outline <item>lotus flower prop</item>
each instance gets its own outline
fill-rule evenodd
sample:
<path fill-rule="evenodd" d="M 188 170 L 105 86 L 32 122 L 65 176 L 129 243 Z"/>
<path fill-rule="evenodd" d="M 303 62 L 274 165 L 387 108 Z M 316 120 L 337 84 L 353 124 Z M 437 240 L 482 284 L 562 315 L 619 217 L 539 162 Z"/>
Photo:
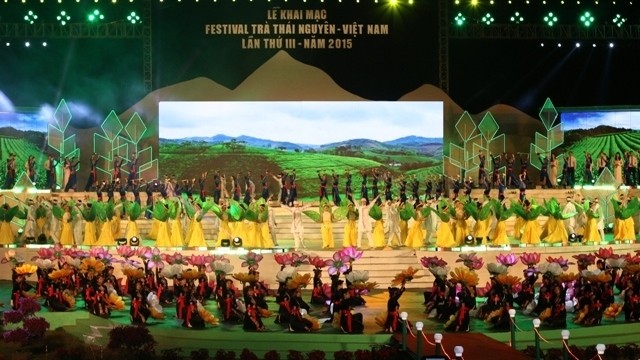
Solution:
<path fill-rule="evenodd" d="M 462 262 L 464 266 L 465 266 L 471 270 L 478 270 L 482 268 L 484 264 L 483 259 L 477 256 L 478 255 L 474 252 L 470 252 L 472 253 L 465 254 L 461 254 L 459 255 L 459 259 L 456 260 L 456 262 Z"/>
<path fill-rule="evenodd" d="M 612 279 L 611 275 L 605 272 L 599 270 L 595 270 L 591 271 L 584 270 L 583 272 L 582 270 L 582 276 L 591 282 L 598 282 L 603 283 L 610 282 Z"/>
<path fill-rule="evenodd" d="M 616 269 L 620 269 L 625 268 L 626 264 L 627 266 L 626 258 L 622 257 L 617 257 L 619 258 L 610 258 L 606 260 L 607 264 L 612 268 Z"/>
<path fill-rule="evenodd" d="M 504 286 L 512 287 L 517 284 L 521 283 L 522 279 L 516 276 L 515 276 L 504 274 L 495 277 L 496 281 L 500 284 Z"/>
<path fill-rule="evenodd" d="M 443 267 L 447 265 L 447 262 L 443 260 L 443 259 L 436 256 L 431 257 L 427 257 L 425 256 L 420 259 L 422 265 L 426 268 L 439 267 Z"/>
<path fill-rule="evenodd" d="M 212 261 L 220 261 L 228 263 L 230 263 L 230 260 L 223 255 L 213 255 L 213 257 Z"/>
<path fill-rule="evenodd" d="M 182 265 L 176 264 L 172 264 L 174 265 L 170 265 L 166 266 L 161 270 L 160 275 L 168 279 L 171 279 L 181 274 L 183 269 Z"/>
<path fill-rule="evenodd" d="M 227 262 L 221 261 L 213 261 L 213 262 L 207 265 L 207 271 L 209 272 L 213 272 L 217 275 L 225 275 L 230 273 L 233 271 L 234 267 L 233 265 Z"/>
<path fill-rule="evenodd" d="M 326 260 L 326 264 L 328 267 L 328 271 L 329 275 L 341 274 L 347 271 L 349 267 L 349 263 L 352 259 L 347 255 L 343 255 L 341 251 L 336 251 L 333 255 L 332 259 Z"/>
<path fill-rule="evenodd" d="M 520 254 L 520 259 L 523 264 L 529 266 L 535 266 L 540 262 L 541 258 L 541 254 L 539 253 L 526 253 L 526 252 L 521 255 Z"/>
<path fill-rule="evenodd" d="M 76 257 L 76 258 L 67 255 L 67 256 L 64 257 L 64 262 L 67 264 L 71 267 L 76 269 L 80 269 L 81 265 L 83 260 L 87 259 L 89 257 L 81 258 Z"/>
<path fill-rule="evenodd" d="M 188 265 L 188 259 L 183 257 L 182 253 L 174 252 L 174 254 L 162 254 L 161 256 L 164 262 L 165 262 L 170 265 Z"/>
<path fill-rule="evenodd" d="M 490 293 L 492 286 L 491 282 L 487 281 L 484 287 L 477 287 L 476 292 L 477 296 L 480 297 L 485 297 Z"/>
<path fill-rule="evenodd" d="M 257 270 L 259 266 L 259 262 L 264 258 L 261 254 L 257 254 L 251 251 L 244 255 L 240 256 L 239 258 L 243 261 L 241 265 L 243 267 L 248 267 L 250 271 L 251 270 Z"/>
<path fill-rule="evenodd" d="M 632 274 L 637 274 L 635 273 L 640 272 L 640 264 L 629 264 L 623 269 L 626 271 Z"/>
<path fill-rule="evenodd" d="M 126 259 L 127 259 L 136 255 L 136 250 L 130 246 L 126 245 L 121 245 L 116 248 L 117 252 L 118 255 Z"/>
<path fill-rule="evenodd" d="M 59 280 L 64 279 L 72 275 L 75 272 L 71 269 L 60 269 L 52 272 L 48 274 L 48 276 L 51 280 L 55 281 Z"/>
<path fill-rule="evenodd" d="M 554 262 L 550 262 L 548 263 L 544 263 L 539 265 L 538 268 L 538 272 L 542 274 L 555 277 L 558 276 L 563 273 L 563 268 L 558 263 Z"/>
<path fill-rule="evenodd" d="M 312 278 L 310 274 L 308 273 L 302 275 L 297 273 L 295 273 L 287 282 L 287 288 L 292 289 L 297 289 L 299 288 L 308 286 L 311 281 Z"/>
<path fill-rule="evenodd" d="M 446 279 L 446 278 L 450 271 L 450 268 L 447 266 L 437 266 L 435 267 L 429 267 L 428 269 L 434 276 L 439 278 L 442 279 Z"/>
<path fill-rule="evenodd" d="M 407 269 L 395 275 L 394 279 L 392 281 L 392 285 L 398 285 L 403 284 L 407 282 L 409 282 L 418 277 L 414 275 L 421 269 L 416 268 L 415 270 L 413 267 L 408 267 Z"/>
<path fill-rule="evenodd" d="M 545 260 L 549 263 L 557 263 L 564 271 L 568 270 L 569 265 L 574 264 L 573 262 L 569 262 L 569 259 L 565 259 L 561 256 L 557 258 L 549 257 Z"/>
<path fill-rule="evenodd" d="M 39 258 L 35 260 L 35 264 L 38 268 L 46 270 L 51 269 L 54 267 L 54 263 L 49 259 L 48 258 L 46 259 Z"/>
<path fill-rule="evenodd" d="M 3 257 L 0 261 L 0 263 L 4 264 L 7 263 L 11 264 L 11 266 L 15 267 L 20 264 L 24 262 L 24 260 L 21 256 L 17 255 L 15 251 L 13 250 L 9 250 L 5 252 Z"/>
<path fill-rule="evenodd" d="M 80 269 L 83 273 L 87 273 L 100 274 L 105 270 L 105 263 L 94 257 L 88 257 L 90 258 L 83 259 L 81 264 L 80 265 Z"/>
<path fill-rule="evenodd" d="M 180 274 L 180 277 L 187 280 L 193 280 L 197 279 L 200 275 L 201 274 L 197 271 L 192 270 L 194 269 L 185 269 L 187 270 L 183 270 Z"/>
<path fill-rule="evenodd" d="M 476 286 L 479 282 L 479 278 L 476 272 L 471 270 L 467 267 L 456 267 L 450 274 L 450 278 L 453 283 L 459 283 L 469 287 L 470 286 Z"/>
<path fill-rule="evenodd" d="M 100 246 L 94 246 L 90 248 L 89 252 L 89 256 L 91 257 L 98 258 L 102 258 L 108 254 L 108 252 L 104 247 Z"/>
<path fill-rule="evenodd" d="M 189 257 L 186 260 L 187 263 L 198 268 L 199 270 L 204 268 L 206 265 L 214 260 L 213 256 L 207 255 L 198 255 L 194 254 Z"/>
<path fill-rule="evenodd" d="M 256 275 L 251 275 L 247 273 L 236 273 L 232 275 L 232 277 L 240 282 L 240 283 L 245 284 L 252 284 L 258 281 Z"/>
<path fill-rule="evenodd" d="M 288 252 L 286 253 L 278 253 L 274 254 L 274 259 L 278 264 L 282 266 L 286 266 L 291 265 L 292 261 L 292 253 Z"/>
<path fill-rule="evenodd" d="M 579 275 L 575 273 L 572 272 L 568 273 L 564 272 L 557 277 L 558 280 L 564 283 L 571 283 L 578 279 Z"/>
<path fill-rule="evenodd" d="M 145 273 L 143 269 L 138 268 L 127 265 L 123 265 L 123 266 L 122 270 L 124 275 L 130 278 L 135 279 L 140 279 L 144 277 Z"/>
<path fill-rule="evenodd" d="M 518 258 L 516 255 L 512 254 L 500 254 L 496 256 L 496 260 L 497 260 L 499 264 L 509 267 L 514 265 L 518 262 Z"/>
<path fill-rule="evenodd" d="M 320 269 L 326 266 L 326 261 L 323 259 L 317 256 L 313 257 L 310 257 L 308 260 L 310 265 L 314 266 L 316 269 Z"/>
<path fill-rule="evenodd" d="M 54 252 L 53 248 L 41 248 L 37 250 L 37 256 L 35 256 L 31 259 L 32 261 L 38 259 L 38 258 L 43 259 L 48 259 L 52 260 L 55 259 L 54 256 Z M 16 253 L 11 250 L 10 252 L 12 252 L 15 254 Z M 3 260 L 4 264 L 5 260 Z M 6 252 L 5 255 L 6 257 Z"/>
<path fill-rule="evenodd" d="M 640 256 L 636 255 L 634 256 L 629 253 L 624 256 L 624 257 L 627 263 L 627 264 L 631 265 L 640 264 Z"/>
<path fill-rule="evenodd" d="M 280 271 L 276 274 L 276 278 L 278 282 L 282 284 L 286 284 L 287 283 L 289 279 L 293 278 L 296 273 L 297 275 L 297 268 L 292 267 L 288 267 Z"/>
<path fill-rule="evenodd" d="M 56 244 L 53 249 L 53 258 L 58 260 L 62 260 L 67 253 L 66 249 L 61 245 L 60 244 Z"/>
<path fill-rule="evenodd" d="M 36 265 L 30 264 L 22 264 L 24 265 L 17 266 L 14 271 L 17 273 L 15 274 L 24 275 L 28 275 L 32 274 L 36 272 L 38 268 Z"/>
<path fill-rule="evenodd" d="M 358 283 L 356 282 L 364 283 L 368 281 L 369 279 L 369 272 L 364 270 L 355 270 L 345 275 L 345 278 L 351 283 Z"/>
<path fill-rule="evenodd" d="M 578 254 L 572 256 L 576 261 L 579 270 L 583 270 L 588 268 L 588 266 L 595 264 L 596 256 L 592 254 Z"/>
<path fill-rule="evenodd" d="M 162 256 L 160 251 L 161 250 L 156 247 L 144 253 L 144 258 L 146 259 L 147 263 L 147 267 L 148 269 L 152 269 L 156 268 L 161 270 L 165 265 L 163 261 Z"/>
<path fill-rule="evenodd" d="M 294 252 L 292 254 L 291 261 L 291 265 L 295 267 L 300 267 L 298 266 L 309 264 L 309 260 L 307 255 L 302 254 Z"/>
<path fill-rule="evenodd" d="M 352 262 L 356 260 L 361 258 L 363 254 L 363 251 L 357 249 L 356 247 L 350 246 L 351 247 L 346 247 L 338 251 L 340 252 L 342 256 L 345 256 L 350 258 L 349 262 Z"/>
<path fill-rule="evenodd" d="M 487 269 L 491 276 L 495 276 L 505 274 L 508 272 L 508 267 L 502 264 L 493 263 L 489 263 L 488 265 L 487 263 Z"/>
<path fill-rule="evenodd" d="M 599 250 L 593 254 L 600 259 L 606 260 L 615 256 L 614 252 L 611 246 L 610 248 L 599 248 Z"/>
<path fill-rule="evenodd" d="M 137 247 L 135 251 L 135 255 L 141 258 L 145 259 L 145 254 L 154 250 L 150 247 L 146 246 L 142 247 Z"/>

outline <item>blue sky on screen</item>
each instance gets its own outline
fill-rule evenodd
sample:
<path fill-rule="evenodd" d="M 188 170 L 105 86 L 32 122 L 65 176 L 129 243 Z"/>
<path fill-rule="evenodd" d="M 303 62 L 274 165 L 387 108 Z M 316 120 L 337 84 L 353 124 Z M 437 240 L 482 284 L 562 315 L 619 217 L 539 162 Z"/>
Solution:
<path fill-rule="evenodd" d="M 175 139 L 198 136 L 211 136 L 222 134 L 235 137 L 245 135 L 277 141 L 288 141 L 303 144 L 317 145 L 358 138 L 365 138 L 381 141 L 387 141 L 411 135 L 434 138 L 443 138 L 443 103 L 438 101 L 426 102 L 364 102 L 281 102 L 277 101 L 261 102 L 160 102 L 159 109 L 160 138 Z"/>
<path fill-rule="evenodd" d="M 0 112 L 0 127 L 12 127 L 18 130 L 26 131 L 33 130 L 31 131 L 46 132 L 47 130 L 47 120 L 43 117 L 41 113 L 25 112 Z"/>
<path fill-rule="evenodd" d="M 566 131 L 578 129 L 591 129 L 601 125 L 605 125 L 620 128 L 639 130 L 640 128 L 640 110 L 636 110 L 634 111 L 611 111 L 589 112 L 565 112 L 561 114 L 562 130 Z"/>

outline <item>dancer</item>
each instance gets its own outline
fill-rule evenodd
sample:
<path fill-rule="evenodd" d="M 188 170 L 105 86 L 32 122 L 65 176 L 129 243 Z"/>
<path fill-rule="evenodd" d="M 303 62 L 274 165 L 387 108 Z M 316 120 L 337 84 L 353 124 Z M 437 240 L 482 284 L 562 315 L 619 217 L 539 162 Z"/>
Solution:
<path fill-rule="evenodd" d="M 6 161 L 6 176 L 5 183 L 3 187 L 3 189 L 12 189 L 15 184 L 16 178 L 16 162 L 15 155 L 14 153 L 10 153 Z"/>
<path fill-rule="evenodd" d="M 294 201 L 292 207 L 287 206 L 283 207 L 290 212 L 292 216 L 290 232 L 293 234 L 294 242 L 294 249 L 297 250 L 306 248 L 304 241 L 304 226 L 303 222 L 302 217 L 303 212 L 309 209 L 310 206 L 305 206 L 302 202 Z"/>
<path fill-rule="evenodd" d="M 344 236 L 342 245 L 344 247 L 357 246 L 357 234 L 358 234 L 356 222 L 359 218 L 359 212 L 355 208 L 353 202 L 350 202 L 347 207 L 346 220 L 347 220 L 344 227 Z"/>
<path fill-rule="evenodd" d="M 369 217 L 369 212 L 373 204 L 377 203 L 378 195 L 371 204 L 367 204 L 366 199 L 360 199 L 360 205 L 357 209 L 359 216 L 357 220 L 357 228 L 356 245 L 358 248 L 362 248 L 362 238 L 363 234 L 367 237 L 367 247 L 373 247 L 372 229 L 373 231 L 370 215 Z"/>
<path fill-rule="evenodd" d="M 89 175 L 85 186 L 84 191 L 87 192 L 91 191 L 91 189 L 96 187 L 98 182 L 97 175 L 97 171 L 98 155 L 95 153 L 93 153 L 90 158 L 89 165 Z"/>

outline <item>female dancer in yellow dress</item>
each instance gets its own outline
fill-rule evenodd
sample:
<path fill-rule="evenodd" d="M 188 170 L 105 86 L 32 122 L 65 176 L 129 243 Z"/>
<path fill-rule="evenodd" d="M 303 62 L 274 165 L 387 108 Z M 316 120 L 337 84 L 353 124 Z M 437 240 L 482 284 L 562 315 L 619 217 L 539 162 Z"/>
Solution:
<path fill-rule="evenodd" d="M 624 200 L 625 200 L 624 195 L 620 195 L 620 202 L 613 198 L 611 202 L 613 206 L 615 219 L 614 224 L 614 240 L 622 241 L 627 240 L 635 240 L 636 238 L 633 216 L 640 210 L 640 202 L 637 197 L 632 197 L 625 205 Z"/>
<path fill-rule="evenodd" d="M 229 220 L 230 216 L 227 212 L 227 203 L 222 200 L 220 206 L 213 206 L 212 210 L 219 220 L 219 224 L 218 237 L 215 246 L 220 247 L 224 238 L 229 240 L 233 237 L 231 229 L 229 225 Z"/>
<path fill-rule="evenodd" d="M 575 213 L 564 213 L 564 212 L 559 203 L 555 198 L 551 198 L 549 201 L 545 201 L 544 205 L 548 219 L 544 227 L 543 234 L 544 236 L 542 240 L 546 243 L 561 243 L 564 245 L 568 245 L 568 232 L 564 220 L 576 215 Z"/>
<path fill-rule="evenodd" d="M 256 226 L 258 227 L 257 247 L 267 249 L 271 249 L 275 247 L 269 226 L 269 210 L 265 203 L 261 203 L 259 206 Z"/>
<path fill-rule="evenodd" d="M 479 203 L 473 202 L 468 202 L 464 207 L 465 212 L 475 219 L 475 224 L 473 230 L 473 235 L 476 241 L 476 245 L 486 245 L 489 234 L 489 222 L 491 218 L 492 203 L 488 202 L 484 205 Z"/>
<path fill-rule="evenodd" d="M 0 245 L 7 245 L 15 243 L 15 236 L 11 227 L 11 222 L 14 217 L 25 219 L 27 214 L 26 215 L 26 211 L 21 211 L 18 206 L 11 207 L 5 203 L 0 208 Z M 70 223 L 69 226 L 71 228 Z"/>
<path fill-rule="evenodd" d="M 83 245 L 89 246 L 93 246 L 97 244 L 97 232 L 95 224 L 96 218 L 97 217 L 96 210 L 91 202 L 88 202 L 82 210 L 82 215 L 84 222 L 84 234 Z"/>
<path fill-rule="evenodd" d="M 543 207 L 533 204 L 528 200 L 524 200 L 524 206 L 517 204 L 513 204 L 514 212 L 524 219 L 525 223 L 523 229 L 521 239 L 520 238 L 522 244 L 540 244 L 541 227 L 538 221 L 539 215 L 544 211 Z"/>
<path fill-rule="evenodd" d="M 422 223 L 425 216 L 424 211 L 428 217 L 428 212 L 431 208 L 427 207 L 425 208 L 422 203 L 417 203 L 414 214 L 414 221 L 409 231 L 406 239 L 404 245 L 411 248 L 418 249 L 424 245 L 424 241 L 425 235 Z"/>
<path fill-rule="evenodd" d="M 60 237 L 60 245 L 73 245 L 75 244 L 74 240 L 73 231 L 71 210 L 71 206 L 67 204 L 63 205 L 64 213 L 62 219 L 62 225 Z"/>
<path fill-rule="evenodd" d="M 115 246 L 115 239 L 114 235 L 112 231 L 112 220 L 111 220 L 114 216 L 114 206 L 113 202 L 109 201 L 107 202 L 94 202 L 92 206 L 96 208 L 96 212 L 98 220 L 102 222 L 101 230 L 96 245 L 103 246 Z"/>
<path fill-rule="evenodd" d="M 129 240 L 135 237 L 141 240 L 141 235 L 138 227 L 137 220 L 145 211 L 145 208 L 141 207 L 141 205 L 136 202 L 127 201 L 124 204 L 126 210 L 126 214 L 128 218 L 128 222 L 126 232 L 126 238 Z"/>
<path fill-rule="evenodd" d="M 181 217 L 183 212 L 181 204 L 182 203 L 175 199 L 169 201 L 169 220 L 171 224 L 170 238 L 170 242 L 172 246 L 177 247 L 185 245 L 185 240 L 183 237 L 183 233 Z"/>
<path fill-rule="evenodd" d="M 111 226 L 112 224 L 112 231 L 114 238 L 120 238 L 121 230 L 121 216 L 123 209 L 123 202 L 121 201 L 116 202 L 118 203 L 114 203 L 113 210 L 114 208 L 112 220 Z"/>
<path fill-rule="evenodd" d="M 443 200 L 438 204 L 438 210 L 432 210 L 440 219 L 436 233 L 436 246 L 442 248 L 451 248 L 459 245 L 456 241 L 455 241 L 451 227 L 451 219 L 452 213 L 455 214 L 455 210 L 452 211 L 449 206 L 449 203 Z"/>
<path fill-rule="evenodd" d="M 195 213 L 192 220 L 190 227 L 191 230 L 188 238 L 187 239 L 187 247 L 206 247 L 207 245 L 205 240 L 204 233 L 202 225 L 202 220 L 206 212 L 197 201 L 194 204 L 195 209 Z"/>
<path fill-rule="evenodd" d="M 599 214 L 594 211 L 595 203 L 585 199 L 584 205 L 584 210 L 587 220 L 583 236 L 583 242 L 589 242 L 600 243 L 602 240 L 597 225 L 599 217 Z"/>
<path fill-rule="evenodd" d="M 455 223 L 453 231 L 455 243 L 459 246 L 463 245 L 466 237 L 469 233 L 467 221 L 468 215 L 464 208 L 464 204 L 459 200 L 454 201 L 455 210 Z"/>
<path fill-rule="evenodd" d="M 357 246 L 357 236 L 358 232 L 356 223 L 360 215 L 365 216 L 368 214 L 359 214 L 355 207 L 353 203 L 348 203 L 348 209 L 346 215 L 346 219 L 347 221 L 344 227 L 344 235 L 342 247 L 346 247 Z M 366 198 L 362 200 L 366 202 Z"/>
<path fill-rule="evenodd" d="M 512 216 L 512 210 L 507 208 L 504 204 L 496 200 L 492 200 L 493 212 L 496 218 L 497 222 L 494 230 L 490 237 L 493 245 L 508 245 L 510 244 L 509 240 L 507 236 L 506 227 L 506 220 Z"/>
<path fill-rule="evenodd" d="M 322 246 L 323 249 L 331 249 L 335 247 L 334 241 L 333 230 L 333 222 L 335 222 L 335 218 L 331 210 L 330 205 L 325 203 L 322 210 L 321 216 L 322 226 L 321 224 Z"/>
<path fill-rule="evenodd" d="M 159 221 L 157 238 L 156 239 L 156 247 L 172 247 L 171 238 L 168 226 L 169 212 L 168 205 L 161 201 L 157 201 L 154 205 L 153 212 L 153 218 Z"/>
<path fill-rule="evenodd" d="M 383 215 L 382 209 L 376 204 L 377 198 L 372 201 L 372 205 L 369 211 L 369 216 L 374 219 L 373 230 L 372 229 L 373 248 L 382 248 L 386 246 L 385 239 L 385 233 Z M 385 206 L 389 206 L 387 201 Z"/>

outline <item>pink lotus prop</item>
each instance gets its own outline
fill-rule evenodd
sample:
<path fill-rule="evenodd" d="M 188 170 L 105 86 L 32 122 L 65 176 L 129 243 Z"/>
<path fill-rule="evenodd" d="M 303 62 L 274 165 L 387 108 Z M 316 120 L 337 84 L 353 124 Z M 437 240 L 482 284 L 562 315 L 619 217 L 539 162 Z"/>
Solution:
<path fill-rule="evenodd" d="M 588 266 L 595 264 L 596 256 L 592 254 L 578 254 L 571 256 L 577 261 L 577 265 L 581 271 L 588 268 Z"/>
<path fill-rule="evenodd" d="M 540 262 L 541 258 L 541 254 L 539 253 L 528 253 L 524 252 L 520 257 L 521 262 L 525 265 L 530 266 L 534 266 L 538 264 Z"/>
<path fill-rule="evenodd" d="M 359 250 L 355 247 L 351 246 L 352 247 L 347 247 L 340 250 L 338 251 L 340 252 L 342 256 L 346 256 L 350 258 L 349 262 L 352 262 L 356 260 L 361 258 L 363 254 L 363 251 Z"/>
<path fill-rule="evenodd" d="M 294 252 L 292 254 L 291 261 L 291 265 L 295 267 L 298 267 L 302 265 L 309 264 L 309 260 L 307 255 L 302 254 Z"/>
<path fill-rule="evenodd" d="M 325 260 L 317 256 L 315 257 L 310 257 L 308 260 L 310 265 L 314 266 L 316 269 L 320 269 L 325 266 L 327 265 Z"/>
<path fill-rule="evenodd" d="M 127 259 L 135 255 L 136 253 L 135 249 L 127 245 L 121 245 L 116 248 L 117 250 L 117 254 L 122 257 L 126 259 Z"/>
<path fill-rule="evenodd" d="M 206 264 L 214 261 L 214 257 L 207 255 L 196 255 L 194 254 L 187 258 L 187 263 L 193 266 L 195 266 L 199 268 L 203 266 L 206 266 Z"/>
<path fill-rule="evenodd" d="M 513 254 L 509 254 L 503 255 L 504 254 L 500 254 L 496 256 L 496 260 L 502 265 L 507 266 L 507 267 L 515 265 L 518 261 L 518 257 L 517 256 Z"/>
<path fill-rule="evenodd" d="M 574 264 L 573 262 L 569 262 L 569 260 L 568 259 L 564 259 L 561 255 L 559 258 L 554 258 L 550 256 L 545 260 L 549 263 L 555 263 L 559 265 L 560 265 L 561 268 L 566 271 L 568 269 L 569 265 Z"/>
<path fill-rule="evenodd" d="M 475 252 L 472 252 L 468 254 L 460 254 L 459 259 L 455 261 L 458 262 L 462 262 L 464 266 L 465 266 L 470 270 L 477 270 L 481 269 L 484 265 L 484 263 L 483 259 L 477 256 Z"/>
<path fill-rule="evenodd" d="M 425 256 L 420 259 L 422 266 L 426 268 L 439 267 L 443 267 L 447 265 L 447 262 L 443 260 L 443 259 L 436 256 L 431 257 L 427 257 Z"/>
<path fill-rule="evenodd" d="M 187 259 L 183 257 L 183 255 L 177 252 L 174 252 L 174 254 L 163 254 L 161 255 L 164 262 L 168 263 L 170 265 L 186 265 L 188 264 Z"/>
<path fill-rule="evenodd" d="M 164 268 L 164 263 L 160 251 L 157 247 L 150 250 L 144 254 L 144 257 L 147 261 L 147 269 L 151 269 L 155 268 L 160 269 Z"/>
<path fill-rule="evenodd" d="M 240 256 L 239 258 L 244 261 L 241 264 L 242 267 L 248 267 L 250 271 L 251 270 L 257 270 L 259 266 L 259 262 L 263 259 L 263 256 L 250 251 L 245 255 Z"/>
<path fill-rule="evenodd" d="M 279 265 L 284 266 L 291 265 L 292 261 L 292 253 L 286 252 L 288 253 L 282 253 L 274 254 L 274 259 Z"/>
<path fill-rule="evenodd" d="M 326 264 L 328 267 L 328 271 L 329 275 L 334 275 L 343 273 L 347 271 L 349 267 L 349 262 L 351 261 L 351 257 L 342 254 L 341 251 L 336 251 L 333 255 L 332 259 L 326 260 Z"/>
<path fill-rule="evenodd" d="M 35 256 L 30 260 L 33 261 L 37 259 L 47 259 L 51 260 L 55 259 L 54 254 L 54 249 L 52 248 L 42 248 L 37 250 L 37 256 Z"/>
<path fill-rule="evenodd" d="M 606 260 L 615 256 L 614 252 L 612 248 L 612 247 L 607 248 L 600 248 L 598 251 L 594 253 L 596 257 L 600 258 L 601 259 Z"/>

